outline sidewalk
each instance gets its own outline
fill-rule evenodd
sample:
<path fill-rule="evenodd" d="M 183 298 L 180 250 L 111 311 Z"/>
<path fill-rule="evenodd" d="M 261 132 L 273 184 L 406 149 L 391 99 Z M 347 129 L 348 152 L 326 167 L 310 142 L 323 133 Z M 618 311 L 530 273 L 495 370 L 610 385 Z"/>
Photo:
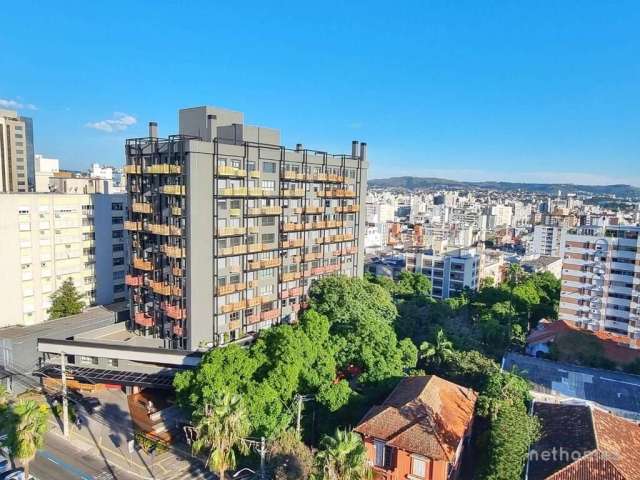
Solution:
<path fill-rule="evenodd" d="M 70 426 L 70 436 L 69 441 L 77 448 L 87 453 L 102 459 L 105 463 L 130 473 L 143 480 L 204 479 L 213 479 L 218 478 L 211 473 L 204 471 L 204 467 L 200 461 L 192 457 L 188 451 L 181 450 L 177 447 L 171 447 L 169 451 L 159 454 L 149 455 L 139 449 L 129 452 L 129 442 L 133 437 L 133 428 L 128 410 L 117 397 L 113 396 L 103 402 L 103 407 L 97 413 L 90 415 L 83 411 L 79 412 L 83 420 L 80 430 L 75 426 Z M 50 432 L 55 435 L 63 438 L 61 426 L 56 419 L 52 417 Z"/>

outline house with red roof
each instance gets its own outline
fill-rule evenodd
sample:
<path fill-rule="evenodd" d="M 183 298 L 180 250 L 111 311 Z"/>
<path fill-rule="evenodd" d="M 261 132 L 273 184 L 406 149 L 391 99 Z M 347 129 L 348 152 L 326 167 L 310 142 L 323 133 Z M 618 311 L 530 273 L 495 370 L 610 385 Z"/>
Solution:
<path fill-rule="evenodd" d="M 477 396 L 474 391 L 433 375 L 403 378 L 382 404 L 374 406 L 369 410 L 354 430 L 362 435 L 366 446 L 368 459 L 374 471 L 376 480 L 442 480 L 456 478 L 460 468 L 463 449 L 470 436 Z"/>

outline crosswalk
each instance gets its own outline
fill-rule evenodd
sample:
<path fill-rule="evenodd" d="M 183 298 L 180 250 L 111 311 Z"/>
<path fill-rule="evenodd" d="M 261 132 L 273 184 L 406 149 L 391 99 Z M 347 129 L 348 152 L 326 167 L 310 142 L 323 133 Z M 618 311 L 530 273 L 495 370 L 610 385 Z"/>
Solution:
<path fill-rule="evenodd" d="M 161 475 L 157 476 L 158 479 L 167 480 L 184 480 L 188 479 L 195 480 L 217 480 L 218 476 L 200 466 L 193 466 L 187 470 L 183 470 L 178 472 L 174 472 L 165 477 Z"/>

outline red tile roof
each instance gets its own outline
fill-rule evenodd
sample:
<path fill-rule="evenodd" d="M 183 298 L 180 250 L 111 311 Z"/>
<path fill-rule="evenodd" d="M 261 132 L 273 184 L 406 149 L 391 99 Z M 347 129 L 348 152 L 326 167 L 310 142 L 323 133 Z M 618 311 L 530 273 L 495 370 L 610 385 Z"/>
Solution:
<path fill-rule="evenodd" d="M 474 391 L 432 375 L 403 378 L 382 405 L 372 407 L 355 429 L 362 435 L 384 441 L 389 445 L 412 453 L 416 453 L 435 460 L 454 461 L 457 449 L 472 420 L 477 396 Z"/>

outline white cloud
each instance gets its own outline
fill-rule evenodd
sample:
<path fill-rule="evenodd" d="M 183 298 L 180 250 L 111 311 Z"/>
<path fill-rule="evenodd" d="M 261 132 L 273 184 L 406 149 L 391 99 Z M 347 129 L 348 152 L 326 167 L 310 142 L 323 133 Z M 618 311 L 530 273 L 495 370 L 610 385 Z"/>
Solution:
<path fill-rule="evenodd" d="M 37 110 L 36 106 L 32 104 L 27 104 L 16 100 L 4 99 L 0 98 L 0 107 L 9 109 L 18 110 L 24 109 L 33 110 Z"/>
<path fill-rule="evenodd" d="M 118 132 L 126 130 L 129 127 L 137 123 L 137 119 L 133 116 L 122 112 L 114 112 L 112 119 L 103 120 L 95 122 L 90 122 L 86 124 L 86 127 L 106 132 Z"/>

